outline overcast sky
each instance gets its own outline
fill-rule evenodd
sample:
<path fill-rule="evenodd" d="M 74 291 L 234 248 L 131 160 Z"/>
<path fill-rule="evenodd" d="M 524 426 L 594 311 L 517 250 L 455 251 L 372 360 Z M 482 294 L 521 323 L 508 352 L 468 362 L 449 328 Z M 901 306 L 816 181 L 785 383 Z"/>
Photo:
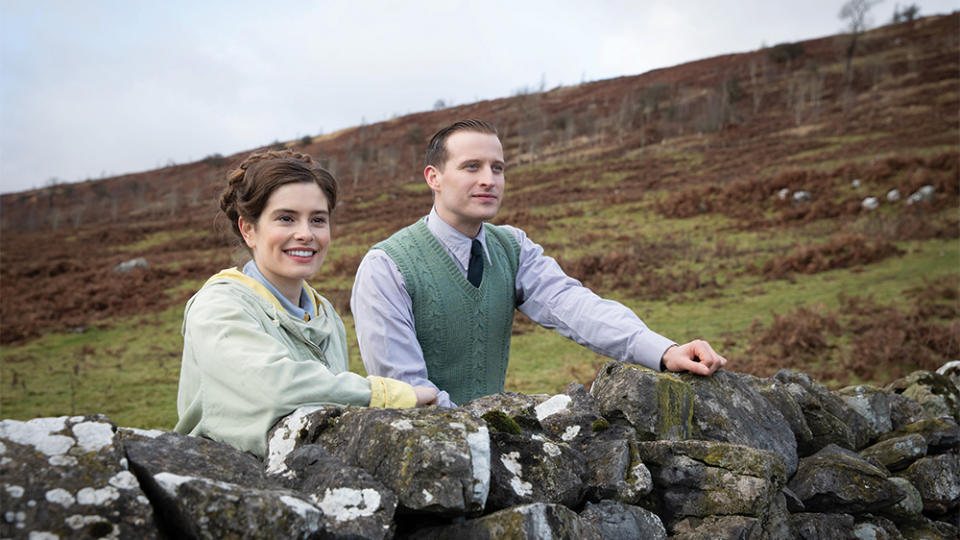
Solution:
<path fill-rule="evenodd" d="M 215 152 L 227 155 L 279 140 L 289 140 L 432 108 L 438 99 L 454 105 L 511 95 L 521 88 L 537 89 L 544 80 L 546 88 L 639 73 L 707 57 L 838 33 L 844 26 L 837 16 L 844 0 L 768 1 L 753 0 L 587 1 L 307 1 L 254 2 L 196 1 L 0 0 L 0 193 L 44 187 L 52 179 L 78 181 L 197 160 Z M 951 12 L 956 0 L 918 0 L 921 15 Z M 883 0 L 871 10 L 873 25 L 886 24 L 895 10 L 893 0 Z"/>

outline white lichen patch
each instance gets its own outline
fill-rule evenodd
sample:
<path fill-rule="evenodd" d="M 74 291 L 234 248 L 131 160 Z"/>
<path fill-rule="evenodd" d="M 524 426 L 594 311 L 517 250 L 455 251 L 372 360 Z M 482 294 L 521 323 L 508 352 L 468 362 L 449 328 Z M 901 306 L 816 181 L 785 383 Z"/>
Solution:
<path fill-rule="evenodd" d="M 533 504 L 518 508 L 520 512 L 528 517 L 527 521 L 530 525 L 530 533 L 532 538 L 552 538 L 556 536 L 555 532 L 551 528 L 545 512 L 545 506 L 542 504 Z"/>
<path fill-rule="evenodd" d="M 112 523 L 108 521 L 101 516 L 95 515 L 72 515 L 65 519 L 66 524 L 71 528 L 75 530 L 79 530 L 94 524 L 98 524 L 109 525 L 112 529 L 110 533 L 101 537 L 109 540 L 113 540 L 119 538 L 119 528 Z"/>
<path fill-rule="evenodd" d="M 313 525 L 315 529 L 321 515 L 320 511 L 310 503 L 299 498 L 286 495 L 280 497 L 281 502 L 282 502 L 292 509 L 305 521 Z"/>
<path fill-rule="evenodd" d="M 25 491 L 22 486 L 14 485 L 4 484 L 4 489 L 9 497 L 14 498 L 21 498 Z"/>
<path fill-rule="evenodd" d="M 108 484 L 120 489 L 130 489 L 139 488 L 139 484 L 138 481 L 134 475 L 128 471 L 121 471 L 108 480 Z"/>
<path fill-rule="evenodd" d="M 424 500 L 425 504 L 427 504 L 431 503 L 434 499 L 434 497 L 430 492 L 425 489 L 422 490 L 422 495 L 424 496 Z"/>
<path fill-rule="evenodd" d="M 46 531 L 31 531 L 28 536 L 28 540 L 59 540 L 60 537 L 56 534 Z"/>
<path fill-rule="evenodd" d="M 577 437 L 581 429 L 580 425 L 568 426 L 562 435 L 561 434 L 561 439 L 566 442 L 570 441 Z"/>
<path fill-rule="evenodd" d="M 80 489 L 77 493 L 77 503 L 85 505 L 102 505 L 115 500 L 119 499 L 120 495 L 119 491 L 111 485 L 106 487 L 97 489 L 88 487 Z"/>
<path fill-rule="evenodd" d="M 400 430 L 409 430 L 413 429 L 413 425 L 409 419 L 401 419 L 393 421 L 390 425 L 394 428 Z"/>
<path fill-rule="evenodd" d="M 538 405 L 534 408 L 538 421 L 542 422 L 545 419 L 563 410 L 567 409 L 573 398 L 565 394 L 558 394 Z"/>
<path fill-rule="evenodd" d="M 473 486 L 473 502 L 481 506 L 485 505 L 490 486 L 491 466 L 490 443 L 489 432 L 487 426 L 482 426 L 475 432 L 467 432 L 467 440 L 470 451 L 470 459 L 474 481 Z"/>
<path fill-rule="evenodd" d="M 188 477 L 166 472 L 162 472 L 154 476 L 154 479 L 160 487 L 172 497 L 176 497 L 177 493 L 177 488 L 182 484 L 194 480 L 194 477 Z"/>
<path fill-rule="evenodd" d="M 299 432 L 307 426 L 306 416 L 322 408 L 317 406 L 299 408 L 282 420 L 280 425 L 275 430 L 273 436 L 267 443 L 266 470 L 267 474 L 283 474 L 288 477 L 293 476 L 293 472 L 288 470 L 285 464 L 286 457 L 297 448 Z"/>
<path fill-rule="evenodd" d="M 73 426 L 72 431 L 77 440 L 78 446 L 86 452 L 96 452 L 103 448 L 111 446 L 113 442 L 114 435 L 112 427 L 108 424 L 97 422 L 83 422 Z"/>
<path fill-rule="evenodd" d="M 6 447 L 1 441 L 0 443 L 0 455 L 2 455 L 6 453 Z"/>
<path fill-rule="evenodd" d="M 518 451 L 513 451 L 508 453 L 501 455 L 501 462 L 508 471 L 513 475 L 518 476 L 522 474 L 522 466 L 518 461 L 520 456 Z"/>
<path fill-rule="evenodd" d="M 380 493 L 375 490 L 367 488 L 360 490 L 349 488 L 336 488 L 331 490 L 327 488 L 321 501 L 314 496 L 314 498 L 325 515 L 333 517 L 336 521 L 341 522 L 372 515 L 379 509 L 381 500 Z"/>
<path fill-rule="evenodd" d="M 145 430 L 137 428 L 128 427 L 126 428 L 122 428 L 136 435 L 144 437 L 153 439 L 157 438 L 165 433 L 164 431 L 160 430 Z"/>
<path fill-rule="evenodd" d="M 72 437 L 57 434 L 55 433 L 64 429 L 66 417 L 57 418 L 38 418 L 25 422 L 14 420 L 6 420 L 0 421 L 0 438 L 22 445 L 32 446 L 42 453 L 49 456 L 61 455 L 67 452 L 75 443 Z"/>
<path fill-rule="evenodd" d="M 557 457 L 561 455 L 561 451 L 559 447 L 555 443 L 549 442 L 544 442 L 543 445 L 544 452 L 551 457 Z"/>
<path fill-rule="evenodd" d="M 78 462 L 77 458 L 67 455 L 55 455 L 49 458 L 48 462 L 51 466 L 72 467 L 76 466 Z"/>
<path fill-rule="evenodd" d="M 26 519 L 26 514 L 22 511 L 18 512 L 8 511 L 4 513 L 4 520 L 8 523 L 12 523 L 16 528 L 20 529 L 24 528 L 24 523 Z"/>
<path fill-rule="evenodd" d="M 56 488 L 45 493 L 45 498 L 48 502 L 61 505 L 66 509 L 76 503 L 75 497 L 67 490 L 60 488 Z"/>
<path fill-rule="evenodd" d="M 522 497 L 532 494 L 532 484 L 528 482 L 524 481 L 520 478 L 515 476 L 510 479 L 510 485 L 513 490 L 517 495 Z"/>
<path fill-rule="evenodd" d="M 148 498 L 143 495 L 137 495 L 136 500 L 139 503 L 143 505 L 149 505 L 150 503 Z"/>

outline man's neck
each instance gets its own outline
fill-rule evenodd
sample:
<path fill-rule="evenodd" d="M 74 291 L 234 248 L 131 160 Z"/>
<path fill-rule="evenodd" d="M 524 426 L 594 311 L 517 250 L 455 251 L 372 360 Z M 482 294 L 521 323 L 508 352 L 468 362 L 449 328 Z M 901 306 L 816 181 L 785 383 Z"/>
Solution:
<path fill-rule="evenodd" d="M 436 215 L 445 223 L 462 234 L 470 238 L 474 238 L 478 235 L 483 224 L 482 220 L 478 222 L 463 223 L 453 219 L 453 216 L 444 216 L 444 215 L 439 208 L 434 207 Z"/>

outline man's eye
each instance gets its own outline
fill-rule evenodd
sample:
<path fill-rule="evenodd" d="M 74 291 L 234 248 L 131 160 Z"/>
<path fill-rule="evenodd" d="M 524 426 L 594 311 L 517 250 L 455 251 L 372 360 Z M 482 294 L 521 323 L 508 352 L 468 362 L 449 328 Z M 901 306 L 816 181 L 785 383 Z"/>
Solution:
<path fill-rule="evenodd" d="M 493 167 L 492 165 L 492 170 L 501 173 L 504 171 L 504 166 L 500 165 L 494 165 Z"/>

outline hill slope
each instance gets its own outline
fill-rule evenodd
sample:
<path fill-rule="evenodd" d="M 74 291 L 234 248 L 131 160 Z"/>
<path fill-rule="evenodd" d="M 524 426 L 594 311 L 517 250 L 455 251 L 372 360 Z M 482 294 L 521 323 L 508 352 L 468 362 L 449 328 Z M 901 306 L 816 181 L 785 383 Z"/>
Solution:
<path fill-rule="evenodd" d="M 850 73 L 845 71 L 846 35 L 708 59 L 642 74 L 417 114 L 285 144 L 316 156 L 339 177 L 344 191 L 328 261 L 312 283 L 349 319 L 349 291 L 356 266 L 368 246 L 429 211 L 431 197 L 420 175 L 423 148 L 434 130 L 458 118 L 481 117 L 499 126 L 508 162 L 506 202 L 498 220 L 522 227 L 571 273 L 599 292 L 634 307 L 653 328 L 679 341 L 707 337 L 734 362 L 733 369 L 767 375 L 781 367 L 800 368 L 834 384 L 890 379 L 918 367 L 934 367 L 960 355 L 958 312 L 958 197 L 960 193 L 960 36 L 956 14 L 878 28 L 861 37 Z M 216 198 L 227 174 L 248 152 L 136 174 L 3 196 L 0 262 L 4 414 L 10 417 L 72 413 L 87 400 L 111 395 L 124 425 L 170 425 L 181 343 L 178 334 L 181 305 L 209 274 L 234 263 L 230 240 L 216 228 Z M 571 380 L 588 381 L 603 359 L 523 320 L 514 338 L 509 390 L 557 391 Z M 151 266 L 120 275 L 112 267 L 133 257 L 145 257 Z M 908 196 L 929 184 L 934 195 L 916 204 L 906 204 Z M 878 197 L 879 207 L 871 212 L 860 205 L 866 196 Z M 900 201 L 887 201 L 891 189 L 899 190 Z M 353 366 L 362 370 L 352 346 Z"/>

